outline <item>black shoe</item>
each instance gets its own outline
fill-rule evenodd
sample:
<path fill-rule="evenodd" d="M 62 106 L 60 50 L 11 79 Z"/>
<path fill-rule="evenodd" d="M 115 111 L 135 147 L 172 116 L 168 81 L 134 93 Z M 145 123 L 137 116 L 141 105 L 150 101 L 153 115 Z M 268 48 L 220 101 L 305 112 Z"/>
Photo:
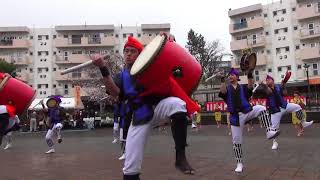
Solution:
<path fill-rule="evenodd" d="M 185 155 L 185 151 L 183 150 L 184 151 L 176 152 L 176 158 L 175 167 L 181 171 L 182 173 L 187 174 L 193 175 L 195 172 L 195 171 L 190 165 L 187 160 Z"/>
<path fill-rule="evenodd" d="M 58 139 L 58 143 L 61 143 L 62 141 L 62 139 Z"/>
<path fill-rule="evenodd" d="M 123 175 L 123 180 L 140 180 L 139 175 L 140 174 L 135 174 L 137 175 Z"/>

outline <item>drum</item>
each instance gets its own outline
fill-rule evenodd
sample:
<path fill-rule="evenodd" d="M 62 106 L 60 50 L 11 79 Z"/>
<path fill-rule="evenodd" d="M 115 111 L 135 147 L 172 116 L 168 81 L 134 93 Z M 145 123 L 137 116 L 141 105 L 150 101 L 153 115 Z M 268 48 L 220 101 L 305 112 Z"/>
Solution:
<path fill-rule="evenodd" d="M 132 67 L 130 73 L 137 77 L 138 83 L 142 85 L 146 89 L 152 88 L 163 82 L 167 81 L 171 77 L 176 81 L 185 92 L 186 94 L 190 95 L 197 87 L 199 82 L 202 75 L 202 71 L 201 66 L 195 58 L 188 52 L 180 46 L 165 34 L 155 37 L 144 49 L 138 57 Z"/>
<path fill-rule="evenodd" d="M 253 93 L 252 98 L 257 99 L 261 99 L 259 98 L 263 99 L 266 98 L 270 95 L 271 95 L 272 92 L 271 92 L 266 84 L 262 83 L 261 83 L 253 89 Z"/>
<path fill-rule="evenodd" d="M 240 65 L 240 69 L 244 72 L 249 71 L 247 70 L 251 71 L 255 69 L 256 65 L 257 57 L 256 53 L 252 53 L 248 54 L 243 54 L 242 58 L 241 56 Z"/>
<path fill-rule="evenodd" d="M 14 78 L 7 74 L 1 73 L 0 74 L 0 104 L 8 104 L 8 101 L 12 100 L 16 109 L 16 112 L 18 115 L 23 113 L 30 105 L 35 97 L 35 90 L 34 90 L 28 85 Z"/>

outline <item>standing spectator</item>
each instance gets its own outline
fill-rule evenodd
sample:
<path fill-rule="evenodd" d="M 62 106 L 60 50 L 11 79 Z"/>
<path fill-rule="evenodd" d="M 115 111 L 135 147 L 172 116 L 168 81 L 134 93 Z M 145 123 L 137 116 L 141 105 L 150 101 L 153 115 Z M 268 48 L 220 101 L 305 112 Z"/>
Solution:
<path fill-rule="evenodd" d="M 37 115 L 36 111 L 32 111 L 31 115 L 30 116 L 30 132 L 34 132 L 37 131 L 37 122 L 36 118 L 37 120 Z"/>
<path fill-rule="evenodd" d="M 214 114 L 216 123 L 217 124 L 217 128 L 220 128 L 221 124 L 221 118 L 222 116 L 220 107 L 217 107 L 217 108 Z"/>
<path fill-rule="evenodd" d="M 297 130 L 297 135 L 298 137 L 303 135 L 304 131 L 303 127 L 300 120 L 298 118 L 295 112 L 292 112 L 292 123 L 295 127 Z M 305 117 L 306 117 L 305 105 L 301 97 L 300 98 L 300 93 L 297 91 L 295 91 L 294 94 L 293 103 L 300 105 L 303 110 L 302 111 Z"/>

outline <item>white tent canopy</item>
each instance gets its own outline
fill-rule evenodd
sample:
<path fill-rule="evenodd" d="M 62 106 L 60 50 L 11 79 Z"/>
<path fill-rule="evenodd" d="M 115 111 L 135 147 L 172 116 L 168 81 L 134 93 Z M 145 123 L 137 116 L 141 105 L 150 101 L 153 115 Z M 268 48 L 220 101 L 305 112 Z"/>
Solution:
<path fill-rule="evenodd" d="M 83 109 L 83 105 L 81 101 L 80 102 L 80 106 L 78 107 L 76 107 L 76 103 L 75 98 L 69 97 L 67 98 L 61 98 L 62 102 L 61 102 L 60 106 L 66 109 Z M 40 102 L 42 99 L 46 108 L 47 108 L 46 103 L 49 98 L 45 98 L 41 99 L 40 98 L 36 98 L 36 100 L 35 98 L 29 107 L 28 110 L 41 110 L 42 108 L 42 106 Z"/>

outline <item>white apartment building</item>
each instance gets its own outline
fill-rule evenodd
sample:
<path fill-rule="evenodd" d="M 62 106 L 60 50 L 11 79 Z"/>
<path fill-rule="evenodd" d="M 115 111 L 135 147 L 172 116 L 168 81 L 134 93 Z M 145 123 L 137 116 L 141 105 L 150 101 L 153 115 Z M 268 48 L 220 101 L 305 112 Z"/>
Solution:
<path fill-rule="evenodd" d="M 126 40 L 129 35 L 136 37 L 145 45 L 149 42 L 161 31 L 170 32 L 170 24 L 141 24 L 141 26 L 130 26 L 98 25 L 70 25 L 56 26 L 52 28 L 7 27 L 0 27 L 0 59 L 4 59 L 9 62 L 13 62 L 17 67 L 18 78 L 22 79 L 35 89 L 37 90 L 37 98 L 42 98 L 51 95 L 62 95 L 66 97 L 74 97 L 74 82 L 81 81 L 89 81 L 97 76 L 93 73 L 89 73 L 81 70 L 76 72 L 65 75 L 60 75 L 60 72 L 65 69 L 87 61 L 89 60 L 89 54 L 111 52 L 122 54 L 123 47 Z M 86 93 L 82 92 L 83 96 Z"/>
<path fill-rule="evenodd" d="M 240 58 L 244 49 L 250 49 L 257 53 L 258 60 L 256 69 L 254 73 L 256 81 L 264 80 L 267 74 L 273 75 L 276 82 L 280 82 L 287 70 L 291 70 L 292 74 L 289 84 L 305 86 L 307 78 L 305 64 L 309 65 L 308 71 L 311 84 L 320 84 L 320 60 L 320 2 L 317 0 L 282 0 L 265 5 L 257 4 L 233 10 L 229 10 L 228 14 L 230 18 L 230 23 L 229 32 L 232 37 L 230 44 L 231 50 L 234 55 L 232 62 L 233 67 L 239 68 Z"/>

